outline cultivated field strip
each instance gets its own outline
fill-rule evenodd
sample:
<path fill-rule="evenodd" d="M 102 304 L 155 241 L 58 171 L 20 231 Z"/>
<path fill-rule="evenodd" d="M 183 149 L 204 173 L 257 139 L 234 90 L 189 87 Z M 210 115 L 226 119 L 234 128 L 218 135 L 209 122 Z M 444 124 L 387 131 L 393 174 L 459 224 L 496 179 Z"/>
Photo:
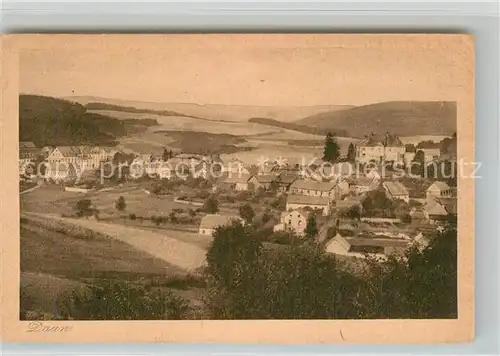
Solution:
<path fill-rule="evenodd" d="M 31 213 L 22 213 L 28 217 L 35 217 L 59 221 L 67 224 L 71 224 L 95 231 L 100 234 L 104 234 L 128 244 L 155 257 L 163 260 L 187 271 L 193 271 L 203 266 L 205 262 L 206 250 L 192 244 L 180 241 L 165 234 L 132 227 L 100 222 L 95 220 L 66 218 L 51 214 Z"/>

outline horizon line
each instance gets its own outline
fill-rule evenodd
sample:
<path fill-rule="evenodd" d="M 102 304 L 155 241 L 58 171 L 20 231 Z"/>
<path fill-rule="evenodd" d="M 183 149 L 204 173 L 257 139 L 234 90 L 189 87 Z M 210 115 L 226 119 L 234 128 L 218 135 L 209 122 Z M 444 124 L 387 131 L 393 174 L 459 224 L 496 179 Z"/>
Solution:
<path fill-rule="evenodd" d="M 359 105 L 349 104 L 323 104 L 301 105 L 263 105 L 239 104 L 203 103 L 205 104 L 194 102 L 170 101 L 161 102 L 155 101 L 148 101 L 133 99 L 127 99 L 112 97 L 105 97 L 89 95 L 80 95 L 58 96 L 44 94 L 24 93 L 19 91 L 19 95 L 33 95 L 57 98 L 57 99 L 68 100 L 68 98 L 83 98 L 87 97 L 101 99 L 135 102 L 149 104 L 182 104 L 202 106 L 214 105 L 215 106 L 231 106 L 254 107 L 260 107 L 264 108 L 269 107 L 278 107 L 297 108 L 306 107 L 329 106 L 347 106 L 351 108 L 371 105 L 383 103 L 398 102 L 429 102 L 456 103 L 458 101 L 448 100 L 393 100 L 377 101 Z"/>

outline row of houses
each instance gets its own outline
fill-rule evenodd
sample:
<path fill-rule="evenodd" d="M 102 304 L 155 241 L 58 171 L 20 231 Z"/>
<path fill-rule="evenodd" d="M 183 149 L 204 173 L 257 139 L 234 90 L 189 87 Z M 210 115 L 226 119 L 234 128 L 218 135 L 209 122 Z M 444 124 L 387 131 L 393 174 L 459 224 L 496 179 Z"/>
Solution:
<path fill-rule="evenodd" d="M 83 146 L 84 145 L 75 146 L 46 146 L 42 148 L 38 148 L 33 142 L 19 142 L 19 174 L 23 175 L 26 171 L 27 166 L 31 163 L 36 161 L 39 157 L 45 162 L 46 172 L 46 177 L 54 179 L 63 179 L 70 175 L 72 171 L 83 171 L 98 168 L 101 162 L 109 160 L 119 151 L 113 147 Z"/>
<path fill-rule="evenodd" d="M 404 145 L 399 137 L 393 134 L 387 133 L 384 135 L 376 135 L 372 133 L 360 141 L 355 146 L 355 157 L 356 161 L 362 163 L 377 162 L 393 162 L 400 165 L 409 164 L 415 157 L 417 151 L 422 151 L 424 156 L 424 162 L 430 162 L 436 160 L 441 156 L 441 144 L 433 142 L 421 142 L 414 149 L 410 149 Z"/>

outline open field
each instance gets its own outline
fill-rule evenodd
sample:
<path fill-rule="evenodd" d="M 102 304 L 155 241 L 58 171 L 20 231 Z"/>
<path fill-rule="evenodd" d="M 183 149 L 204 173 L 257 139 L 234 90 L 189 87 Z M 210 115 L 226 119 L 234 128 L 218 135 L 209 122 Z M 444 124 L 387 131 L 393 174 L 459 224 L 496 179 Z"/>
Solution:
<path fill-rule="evenodd" d="M 202 267 L 205 261 L 205 250 L 194 245 L 171 238 L 166 234 L 115 224 L 104 223 L 96 220 L 65 218 L 50 214 L 26 213 L 28 217 L 32 216 L 39 218 L 70 224 L 94 231 L 125 243 L 137 249 L 186 271 L 194 271 Z"/>
<path fill-rule="evenodd" d="M 90 112 L 120 119 L 156 119 L 160 126 L 149 128 L 155 130 L 198 131 L 218 134 L 222 133 L 231 134 L 237 136 L 242 136 L 256 134 L 260 134 L 273 131 L 279 132 L 281 129 L 256 123 L 244 122 L 226 122 L 203 120 L 191 117 L 171 116 L 166 116 L 151 114 L 131 113 L 119 111 L 103 110 L 91 110 Z"/>
<path fill-rule="evenodd" d="M 85 194 L 70 192 L 65 192 L 63 186 L 47 184 L 27 194 L 21 196 L 21 212 L 40 212 L 64 214 L 72 213 L 77 202 L 82 199 L 90 199 L 95 207 L 102 214 L 118 216 L 133 213 L 139 216 L 149 217 L 152 215 L 166 215 L 174 209 L 182 209 L 187 210 L 191 208 L 195 209 L 199 207 L 193 205 L 174 202 L 174 196 L 168 196 L 160 197 L 153 195 L 148 195 L 134 183 L 129 183 L 123 187 L 103 192 L 96 191 Z M 124 212 L 117 212 L 115 206 L 115 202 L 121 195 L 125 198 L 127 206 Z"/>
<path fill-rule="evenodd" d="M 84 282 L 88 279 L 103 278 L 117 278 L 136 279 L 148 276 L 166 276 L 181 273 L 182 270 L 162 260 L 136 249 L 130 245 L 115 239 L 87 239 L 77 238 L 63 233 L 52 231 L 28 222 L 21 225 L 21 272 L 49 274 L 59 278 L 64 278 Z"/>
<path fill-rule="evenodd" d="M 57 317 L 60 297 L 73 292 L 83 293 L 89 285 L 102 281 L 120 280 L 139 285 L 159 286 L 162 290 L 171 292 L 186 299 L 195 311 L 201 308 L 201 297 L 203 290 L 184 279 L 186 275 L 185 271 L 117 239 L 85 239 L 54 231 L 23 219 L 21 226 L 21 273 L 20 277 L 21 311 L 23 318 L 52 320 Z"/>

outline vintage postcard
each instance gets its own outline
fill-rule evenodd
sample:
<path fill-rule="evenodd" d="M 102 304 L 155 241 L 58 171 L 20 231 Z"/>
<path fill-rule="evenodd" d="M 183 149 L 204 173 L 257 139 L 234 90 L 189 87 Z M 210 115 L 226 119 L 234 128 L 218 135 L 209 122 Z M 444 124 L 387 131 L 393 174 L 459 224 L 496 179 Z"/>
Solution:
<path fill-rule="evenodd" d="M 2 338 L 6 341 L 62 342 L 295 343 L 426 343 L 471 341 L 474 336 L 474 182 L 482 173 L 474 158 L 474 42 L 472 36 L 457 34 L 254 34 L 130 35 L 32 35 L 7 35 L 2 38 L 1 152 Z"/>

